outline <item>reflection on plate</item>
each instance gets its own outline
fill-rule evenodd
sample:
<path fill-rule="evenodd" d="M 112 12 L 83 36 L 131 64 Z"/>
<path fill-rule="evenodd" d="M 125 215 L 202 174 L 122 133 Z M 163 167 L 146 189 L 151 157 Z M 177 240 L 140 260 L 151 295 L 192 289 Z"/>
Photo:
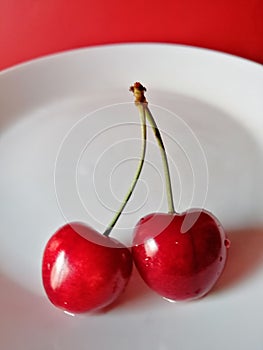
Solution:
<path fill-rule="evenodd" d="M 263 341 L 261 329 L 262 322 L 263 256 L 261 249 L 263 242 L 262 140 L 263 124 L 263 68 L 259 65 L 231 56 L 200 49 L 171 45 L 140 44 L 107 46 L 70 52 L 39 59 L 0 73 L 0 109 L 1 113 L 0 160 L 1 168 L 0 197 L 1 242 L 0 249 L 0 305 L 2 313 L 0 329 L 0 346 L 4 349 L 64 349 L 128 349 L 141 348 L 154 350 L 181 349 L 261 349 Z M 232 242 L 228 264 L 224 274 L 212 292 L 205 299 L 185 304 L 170 304 L 149 291 L 135 273 L 126 292 L 116 306 L 104 314 L 71 317 L 53 308 L 45 298 L 41 284 L 40 268 L 42 252 L 46 241 L 57 228 L 67 220 L 83 220 L 102 232 L 116 210 L 128 186 L 140 152 L 140 132 L 138 116 L 128 89 L 130 84 L 138 80 L 148 87 L 147 96 L 153 112 L 163 134 L 170 161 L 176 208 L 181 211 L 190 207 L 203 206 L 215 213 L 228 231 Z M 142 177 L 130 202 L 113 235 L 129 245 L 133 226 L 140 217 L 152 211 L 166 211 L 166 204 L 160 156 L 153 139 L 150 135 L 147 159 Z"/>

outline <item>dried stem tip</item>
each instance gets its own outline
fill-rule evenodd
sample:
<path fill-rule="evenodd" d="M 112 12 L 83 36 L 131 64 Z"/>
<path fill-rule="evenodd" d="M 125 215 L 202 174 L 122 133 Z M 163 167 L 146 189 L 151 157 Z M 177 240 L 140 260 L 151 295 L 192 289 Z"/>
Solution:
<path fill-rule="evenodd" d="M 139 82 L 135 82 L 133 86 L 131 86 L 129 90 L 133 92 L 135 99 L 135 104 L 138 103 L 147 103 L 147 101 L 144 95 L 144 92 L 146 92 L 146 88 L 140 83 Z"/>

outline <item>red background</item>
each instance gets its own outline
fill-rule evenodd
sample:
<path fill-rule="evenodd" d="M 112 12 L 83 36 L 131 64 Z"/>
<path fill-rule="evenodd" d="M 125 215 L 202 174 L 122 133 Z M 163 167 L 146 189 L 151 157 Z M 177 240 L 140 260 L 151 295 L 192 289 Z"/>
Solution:
<path fill-rule="evenodd" d="M 18 63 L 40 56 L 69 49 L 108 43 L 135 42 L 162 42 L 177 43 L 209 48 L 230 53 L 263 63 L 263 0 L 257 0 L 157 0 L 132 1 L 122 0 L 0 0 L 0 70 Z"/>

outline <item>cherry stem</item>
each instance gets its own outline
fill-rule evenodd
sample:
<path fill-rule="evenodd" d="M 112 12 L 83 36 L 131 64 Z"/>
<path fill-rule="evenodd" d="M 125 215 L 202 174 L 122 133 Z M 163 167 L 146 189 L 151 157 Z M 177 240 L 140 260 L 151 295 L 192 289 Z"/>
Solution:
<path fill-rule="evenodd" d="M 139 108 L 142 104 L 145 112 L 146 117 L 151 126 L 160 150 L 162 159 L 165 179 L 167 196 L 168 208 L 169 213 L 177 213 L 174 208 L 173 198 L 170 173 L 168 162 L 167 155 L 164 144 L 162 140 L 161 134 L 152 114 L 148 106 L 148 103 L 145 97 L 144 92 L 146 92 L 146 88 L 139 82 L 135 82 L 133 86 L 130 87 L 130 91 L 132 91 L 134 95 L 135 99 L 135 103 Z"/>
<path fill-rule="evenodd" d="M 103 235 L 108 237 L 118 220 L 129 200 L 134 190 L 140 176 L 143 166 L 145 158 L 146 148 L 147 133 L 146 126 L 146 111 L 143 104 L 139 104 L 138 107 L 140 115 L 141 121 L 141 140 L 142 138 L 141 155 L 140 160 L 135 173 L 134 177 L 130 186 L 129 190 L 124 198 L 122 203 L 119 209 L 116 213 L 104 232 Z"/>
<path fill-rule="evenodd" d="M 173 197 L 172 187 L 171 183 L 171 179 L 168 162 L 167 155 L 164 144 L 162 139 L 161 134 L 152 114 L 149 108 L 147 103 L 145 103 L 144 106 L 146 117 L 148 121 L 151 126 L 158 145 L 160 150 L 162 159 L 164 172 L 166 188 L 167 197 L 168 211 L 170 213 L 176 213 L 174 206 Z"/>

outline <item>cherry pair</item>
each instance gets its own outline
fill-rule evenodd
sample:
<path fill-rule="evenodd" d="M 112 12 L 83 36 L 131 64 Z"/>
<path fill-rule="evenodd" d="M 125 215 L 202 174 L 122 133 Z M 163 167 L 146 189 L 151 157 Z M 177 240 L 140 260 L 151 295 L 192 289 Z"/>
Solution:
<path fill-rule="evenodd" d="M 149 109 L 144 93 L 146 90 L 140 83 L 136 83 L 129 89 L 134 93 L 135 103 L 139 110 L 141 119 L 142 139 L 142 155 L 132 184 L 119 210 L 105 231 L 103 235 L 82 223 L 73 223 L 67 224 L 58 230 L 50 239 L 45 247 L 42 265 L 42 279 L 47 296 L 54 305 L 68 312 L 77 313 L 100 310 L 111 304 L 122 294 L 126 287 L 132 272 L 133 260 L 143 279 L 149 287 L 165 298 L 175 301 L 181 301 L 197 299 L 208 293 L 214 285 L 221 274 L 225 265 L 229 243 L 222 227 L 216 218 L 210 213 L 203 209 L 192 209 L 180 214 L 174 210 L 172 191 L 169 170 L 165 148 L 159 130 Z M 146 117 L 151 126 L 161 151 L 166 181 L 167 196 L 169 213 L 153 213 L 139 220 L 135 228 L 132 247 L 131 251 L 121 243 L 109 236 L 128 201 L 137 183 L 143 166 L 146 147 Z"/>

